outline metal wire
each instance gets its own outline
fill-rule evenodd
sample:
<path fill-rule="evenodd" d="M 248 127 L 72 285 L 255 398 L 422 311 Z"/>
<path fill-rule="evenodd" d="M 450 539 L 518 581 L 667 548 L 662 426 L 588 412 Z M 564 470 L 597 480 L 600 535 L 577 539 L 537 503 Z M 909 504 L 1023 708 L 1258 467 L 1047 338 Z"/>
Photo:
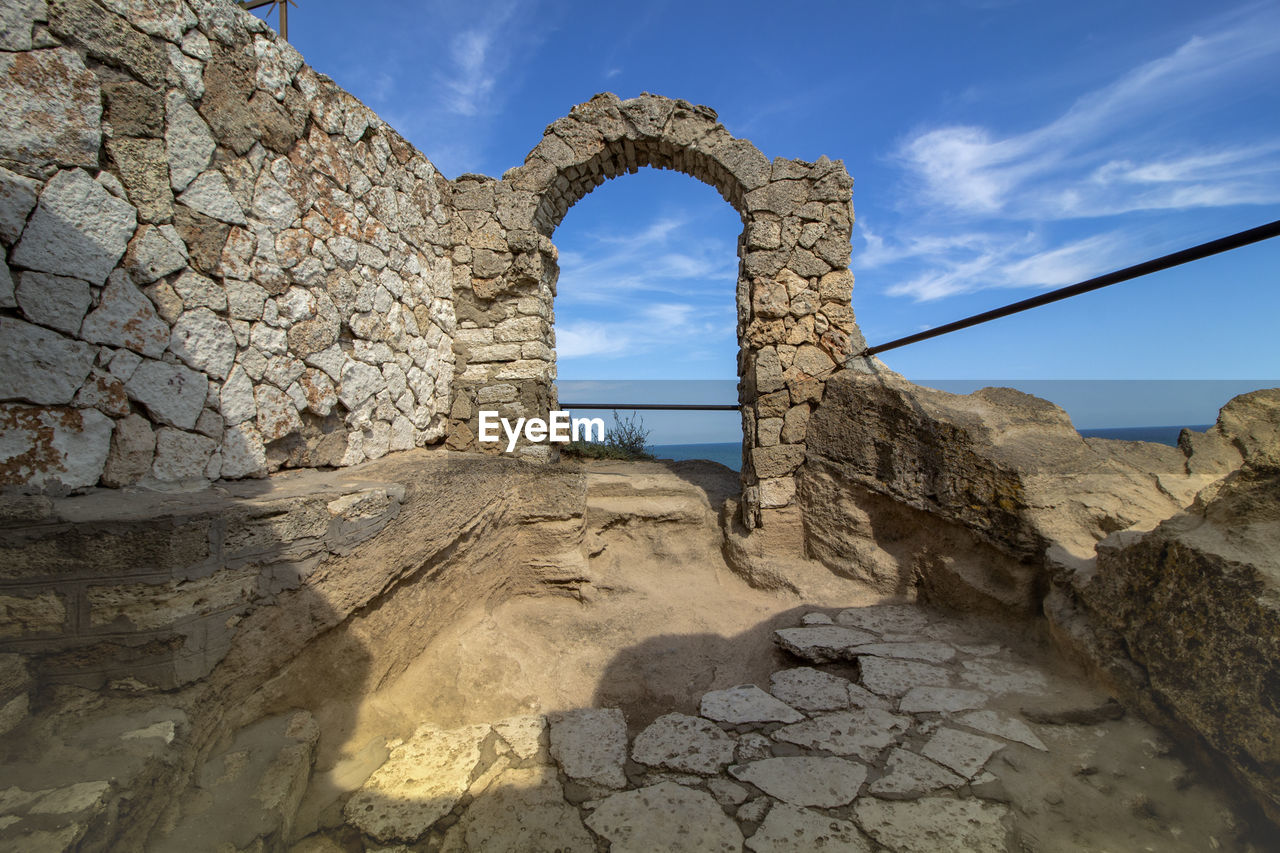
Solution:
<path fill-rule="evenodd" d="M 922 332 L 864 349 L 853 357 L 867 357 L 987 322 L 1078 295 L 1268 239 L 1280 235 L 1280 219 L 1267 224 L 1071 285 Z"/>

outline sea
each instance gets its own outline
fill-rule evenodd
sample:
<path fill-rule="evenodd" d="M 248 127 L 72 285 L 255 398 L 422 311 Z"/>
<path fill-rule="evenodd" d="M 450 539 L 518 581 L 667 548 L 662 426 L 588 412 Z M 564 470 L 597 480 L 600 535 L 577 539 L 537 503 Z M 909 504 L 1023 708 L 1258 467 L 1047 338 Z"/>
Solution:
<path fill-rule="evenodd" d="M 708 460 L 720 463 L 736 471 L 741 470 L 741 441 L 717 443 L 669 444 L 649 446 L 648 450 L 658 459 L 681 460 Z M 1134 441 L 1143 441 L 1176 446 L 1179 434 L 1184 427 L 1202 432 L 1212 425 L 1202 425 L 1111 428 L 1081 429 L 1080 434 L 1086 437 Z"/>

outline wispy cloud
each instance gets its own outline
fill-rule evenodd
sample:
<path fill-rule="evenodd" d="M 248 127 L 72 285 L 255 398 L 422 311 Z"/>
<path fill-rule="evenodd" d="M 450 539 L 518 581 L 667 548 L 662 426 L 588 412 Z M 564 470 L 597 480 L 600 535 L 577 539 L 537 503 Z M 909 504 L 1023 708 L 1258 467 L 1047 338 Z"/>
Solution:
<path fill-rule="evenodd" d="M 616 233 L 599 232 L 589 235 L 589 245 L 578 251 L 563 251 L 560 258 L 561 275 L 558 290 L 563 299 L 582 302 L 606 302 L 628 293 L 689 295 L 691 285 L 705 288 L 707 279 L 724 281 L 730 294 L 736 280 L 737 256 L 717 241 L 703 239 L 687 234 L 690 218 L 670 215 L 657 218 L 638 232 Z"/>
<path fill-rule="evenodd" d="M 487 109 L 500 75 L 505 69 L 510 51 L 495 48 L 501 34 L 513 16 L 514 4 L 508 4 L 495 10 L 485 18 L 481 27 L 464 30 L 454 35 L 449 44 L 449 65 L 437 77 L 443 91 L 447 108 L 457 114 L 468 117 L 475 116 Z"/>
<path fill-rule="evenodd" d="M 945 126 L 917 133 L 903 143 L 896 155 L 915 180 L 925 201 L 967 215 L 1041 219 L 1089 217 L 1141 210 L 1272 203 L 1280 199 L 1280 146 L 1268 142 L 1236 147 L 1173 152 L 1161 149 L 1169 142 L 1152 140 L 1151 127 L 1178 118 L 1189 104 L 1210 96 L 1243 75 L 1255 73 L 1263 63 L 1273 67 L 1280 50 L 1280 13 L 1273 7 L 1209 35 L 1193 37 L 1167 55 L 1142 64 L 1105 87 L 1083 95 L 1053 121 L 1022 133 L 1002 135 L 981 126 Z"/>
<path fill-rule="evenodd" d="M 1167 54 L 1138 64 L 1106 85 L 1078 97 L 1049 122 L 1022 132 L 1005 133 L 980 125 L 950 125 L 919 130 L 901 143 L 892 159 L 906 172 L 907 210 L 927 211 L 905 228 L 881 233 L 859 223 L 864 243 L 854 265 L 866 269 L 890 267 L 904 278 L 886 292 L 923 301 L 989 288 L 1064 285 L 1140 259 L 1145 254 L 1125 213 L 1280 203 L 1280 143 L 1269 137 L 1243 141 L 1235 128 L 1230 142 L 1214 141 L 1214 126 L 1192 125 L 1195 116 L 1229 89 L 1280 73 L 1280 6 L 1253 6 L 1211 24 Z M 1112 219 L 1106 232 L 1080 236 L 1078 224 L 1066 241 L 1050 239 L 1053 222 Z"/>

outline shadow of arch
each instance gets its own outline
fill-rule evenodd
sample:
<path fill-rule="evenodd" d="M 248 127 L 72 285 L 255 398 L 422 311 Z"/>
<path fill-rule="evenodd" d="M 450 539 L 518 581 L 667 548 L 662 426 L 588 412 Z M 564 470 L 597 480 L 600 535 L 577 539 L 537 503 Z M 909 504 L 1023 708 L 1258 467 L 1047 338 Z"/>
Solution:
<path fill-rule="evenodd" d="M 468 268 L 467 286 L 455 286 L 455 309 L 463 329 L 455 341 L 456 369 L 450 445 L 499 452 L 501 448 L 477 443 L 479 405 L 497 409 L 501 417 L 530 416 L 556 408 L 553 298 L 558 277 L 557 252 L 550 238 L 570 207 L 605 180 L 648 167 L 677 170 L 714 187 L 738 213 L 744 225 L 738 241 L 739 271 L 736 291 L 739 393 L 743 424 L 743 518 L 749 529 L 762 521 L 761 510 L 790 506 L 795 496 L 794 472 L 803 461 L 805 425 L 812 406 L 821 399 L 824 379 L 863 343 L 850 305 L 853 281 L 849 272 L 852 180 L 840 161 L 770 160 L 748 140 L 736 138 L 720 124 L 713 109 L 648 93 L 628 100 L 603 92 L 551 124 L 522 165 L 508 171 L 501 181 L 467 174 L 453 182 L 453 199 L 468 233 L 455 235 L 466 246 L 454 258 Z M 545 447 L 527 446 L 517 451 L 529 456 L 546 455 Z"/>

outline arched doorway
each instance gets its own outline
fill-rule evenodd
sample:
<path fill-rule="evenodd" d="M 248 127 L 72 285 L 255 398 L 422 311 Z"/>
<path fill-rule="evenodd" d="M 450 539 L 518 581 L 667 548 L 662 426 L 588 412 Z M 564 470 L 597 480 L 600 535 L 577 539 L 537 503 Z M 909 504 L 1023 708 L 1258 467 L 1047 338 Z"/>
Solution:
<path fill-rule="evenodd" d="M 760 522 L 762 510 L 787 506 L 795 496 L 794 472 L 804 460 L 808 414 L 821 397 L 825 379 L 861 342 L 850 304 L 853 280 L 849 270 L 852 182 L 840 161 L 769 160 L 748 141 L 732 137 L 709 108 L 650 94 L 627 100 L 601 93 L 549 126 L 522 166 L 509 170 L 501 180 L 465 174 L 452 183 L 456 367 L 449 442 L 452 447 L 500 451 L 502 446 L 477 443 L 479 410 L 495 409 L 505 417 L 543 416 L 554 407 L 555 345 L 552 304 L 559 270 L 552 234 L 572 205 L 605 180 L 649 166 L 683 172 L 714 187 L 742 218 L 736 291 L 739 393 L 743 423 L 743 519 L 749 528 Z M 517 447 L 516 452 L 534 456 L 547 452 L 544 446 Z"/>

